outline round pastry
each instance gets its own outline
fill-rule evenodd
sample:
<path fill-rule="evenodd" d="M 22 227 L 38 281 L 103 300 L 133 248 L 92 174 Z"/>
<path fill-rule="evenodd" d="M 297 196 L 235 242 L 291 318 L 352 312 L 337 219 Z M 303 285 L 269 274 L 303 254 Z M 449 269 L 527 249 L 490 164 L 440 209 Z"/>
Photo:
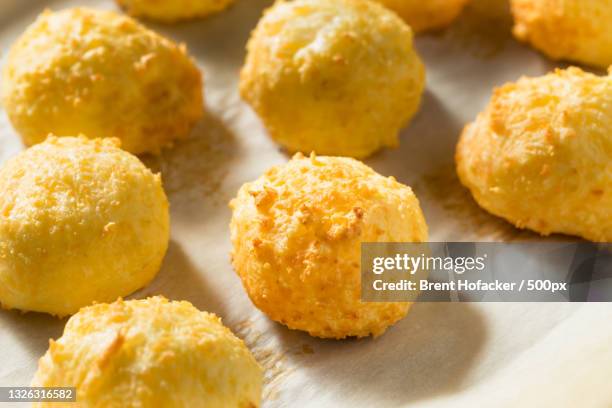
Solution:
<path fill-rule="evenodd" d="M 421 32 L 431 30 L 441 29 L 451 24 L 460 14 L 468 0 L 375 0 L 394 11 L 407 22 L 415 32 Z"/>
<path fill-rule="evenodd" d="M 111 301 L 143 287 L 156 275 L 168 246 L 169 234 L 168 202 L 162 187 L 160 175 L 155 175 L 134 156 L 118 148 L 116 139 L 88 139 L 84 137 L 51 137 L 46 141 L 29 149 L 10 160 L 0 170 L 0 288 L 0 304 L 7 308 L 44 312 L 61 316 L 74 313 L 81 307 L 96 302 Z"/>
<path fill-rule="evenodd" d="M 296 0 L 291 2 L 279 1 L 267 11 L 252 34 L 248 44 L 248 54 L 240 78 L 240 93 L 260 116 L 272 138 L 291 151 L 360 157 L 365 157 L 384 146 L 397 146 L 399 131 L 417 111 L 424 86 L 425 74 L 423 65 L 413 47 L 412 31 L 396 14 L 373 2 L 365 0 Z"/>
<path fill-rule="evenodd" d="M 253 303 L 271 318 L 293 329 L 305 330 L 314 336 L 329 338 L 377 336 L 407 314 L 410 304 L 397 302 L 370 303 L 361 301 L 360 246 L 361 242 L 422 242 L 427 240 L 427 227 L 417 199 L 410 188 L 399 183 L 394 179 L 381 176 L 362 163 L 353 159 L 336 157 L 305 157 L 298 153 L 285 165 L 274 167 L 254 182 L 244 184 L 230 205 L 233 210 L 230 228 L 233 246 L 232 259 L 233 265 Z"/>
<path fill-rule="evenodd" d="M 2 101 L 10 120 L 27 145 L 42 142 L 49 133 L 61 135 L 84 134 L 91 138 L 114 137 L 121 139 L 123 148 L 133 153 L 157 152 L 177 139 L 185 138 L 203 113 L 202 81 L 200 73 L 182 45 L 177 45 L 140 25 L 132 19 L 112 12 L 81 8 L 75 8 L 56 12 L 45 11 L 38 18 L 12 46 L 3 72 Z"/>
<path fill-rule="evenodd" d="M 559 60 L 568 60 L 605 68 L 612 64 L 612 3 L 608 0 L 512 0 L 511 4 L 515 21 L 514 34 L 518 39 L 529 43 L 552 59 Z"/>
<path fill-rule="evenodd" d="M 172 23 L 178 21 L 202 17 L 219 12 L 225 9 L 235 1 L 233 0 L 117 0 L 115 1 L 131 15 L 137 17 L 144 17 L 148 19 L 165 23 Z"/>
<path fill-rule="evenodd" d="M 492 213 L 506 219 L 518 227 L 531 229 L 541 234 L 560 233 L 580 236 L 593 241 L 612 241 L 612 75 L 600 77 L 573 67 L 536 78 L 522 78 L 516 83 L 507 84 L 496 90 L 488 107 L 464 130 L 456 151 L 457 170 L 462 183 L 469 188 L 480 206 Z"/>
<path fill-rule="evenodd" d="M 259 406 L 263 377 L 261 369 L 243 342 L 232 334 L 215 315 L 197 310 L 189 301 L 171 302 L 159 296 L 143 300 L 117 301 L 111 304 L 98 304 L 83 308 L 67 322 L 63 335 L 56 341 L 51 340 L 48 350 L 41 360 L 31 385 L 38 387 L 76 387 L 76 399 L 82 407 L 174 407 L 246 408 Z M 54 407 L 56 403 L 38 403 L 34 407 Z"/>

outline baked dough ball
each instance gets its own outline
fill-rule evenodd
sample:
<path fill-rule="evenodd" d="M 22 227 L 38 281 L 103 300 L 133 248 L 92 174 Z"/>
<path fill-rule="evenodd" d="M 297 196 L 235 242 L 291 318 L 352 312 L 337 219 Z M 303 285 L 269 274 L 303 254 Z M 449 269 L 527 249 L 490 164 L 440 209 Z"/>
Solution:
<path fill-rule="evenodd" d="M 121 139 L 123 148 L 133 153 L 157 152 L 177 139 L 184 138 L 203 113 L 202 80 L 199 71 L 187 54 L 184 46 L 179 46 L 140 25 L 130 18 L 112 12 L 81 8 L 75 8 L 57 12 L 44 11 L 12 47 L 3 71 L 2 100 L 9 118 L 27 145 L 42 142 L 50 132 L 59 135 L 84 134 L 91 138 L 112 136 Z"/>
<path fill-rule="evenodd" d="M 244 184 L 230 205 L 233 210 L 230 228 L 233 247 L 232 262 L 249 296 L 255 305 L 271 318 L 293 329 L 305 330 L 314 336 L 337 339 L 353 336 L 381 335 L 388 327 L 407 315 L 410 303 L 391 302 L 385 303 L 369 303 L 360 301 L 361 283 L 360 268 L 361 242 L 422 242 L 427 240 L 427 227 L 417 199 L 410 188 L 399 183 L 394 179 L 381 176 L 362 163 L 351 158 L 303 156 L 297 153 L 289 163 L 272 168 L 256 181 Z"/>
<path fill-rule="evenodd" d="M 49 349 L 40 360 L 32 385 L 48 387 L 74 386 L 80 407 L 104 407 L 177 408 L 181 407 L 240 408 L 258 407 L 260 403 L 262 383 L 262 370 L 242 341 L 233 335 L 215 315 L 198 310 L 187 301 L 171 302 L 161 297 L 153 297 L 145 300 L 117 301 L 111 304 L 99 304 L 82 309 L 68 321 L 63 334 L 57 341 L 50 340 Z M 38 403 L 34 407 L 57 407 L 56 403 Z"/>
<path fill-rule="evenodd" d="M 134 156 L 118 148 L 115 139 L 60 138 L 52 137 L 9 160 L 0 170 L 0 288 L 0 302 L 4 307 L 43 312 L 61 316 L 74 313 L 81 307 L 95 302 L 111 301 L 145 286 L 157 273 L 167 248 L 169 237 L 168 201 L 162 188 L 160 176 L 152 173 Z"/>
<path fill-rule="evenodd" d="M 248 55 L 241 73 L 240 88 L 242 96 L 261 117 L 271 136 L 290 151 L 308 153 L 312 151 L 323 154 L 364 157 L 385 146 L 397 146 L 398 132 L 417 111 L 424 85 L 424 68 L 413 47 L 411 29 L 396 15 L 378 4 L 364 0 L 296 0 L 291 2 L 279 1 L 266 12 L 254 31 L 248 44 Z"/>
<path fill-rule="evenodd" d="M 549 57 L 556 60 L 563 59 L 606 68 L 612 64 L 612 1 L 606 0 L 511 0 L 512 10 L 515 19 L 514 34 L 520 40 L 530 43 Z"/>
<path fill-rule="evenodd" d="M 580 236 L 593 241 L 612 241 L 612 76 L 601 77 L 584 72 L 576 67 L 535 78 L 522 78 L 516 83 L 507 84 L 496 90 L 488 107 L 463 132 L 456 151 L 457 170 L 462 183 L 470 189 L 477 202 L 488 211 L 506 219 L 518 227 L 531 229 L 541 234 L 560 233 Z"/>
<path fill-rule="evenodd" d="M 415 32 L 419 32 L 444 28 L 452 23 L 460 14 L 468 0 L 375 0 L 394 11 L 407 22 Z"/>
<path fill-rule="evenodd" d="M 211 14 L 217 13 L 225 9 L 235 1 L 233 0 L 115 0 L 122 7 L 131 15 L 137 17 L 144 17 L 148 19 L 165 23 L 172 23 L 177 21 L 184 20 L 207 16 Z"/>

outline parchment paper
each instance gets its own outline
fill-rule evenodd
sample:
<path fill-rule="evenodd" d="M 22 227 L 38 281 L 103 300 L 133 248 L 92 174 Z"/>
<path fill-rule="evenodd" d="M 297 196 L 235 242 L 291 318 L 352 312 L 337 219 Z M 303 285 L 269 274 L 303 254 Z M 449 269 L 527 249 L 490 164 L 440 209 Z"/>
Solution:
<path fill-rule="evenodd" d="M 237 90 L 238 72 L 244 57 L 244 46 L 262 11 L 272 0 L 238 0 L 230 10 L 212 18 L 170 26 L 145 23 L 176 40 L 185 42 L 204 72 L 207 115 L 189 140 L 157 157 L 143 157 L 144 162 L 162 174 L 171 205 L 172 237 L 164 265 L 152 284 L 131 297 L 163 294 L 172 299 L 187 299 L 200 309 L 217 313 L 247 343 L 266 370 L 265 407 L 385 407 L 390 406 L 423 407 L 612 407 L 612 304 L 416 304 L 409 316 L 376 340 L 327 341 L 315 339 L 272 322 L 252 306 L 229 262 L 228 202 L 242 183 L 256 178 L 269 166 L 285 162 L 288 158 L 267 136 L 256 115 L 240 100 Z M 366 161 L 378 171 L 412 186 L 420 200 L 428 222 L 432 241 L 541 239 L 530 233 L 521 232 L 479 209 L 457 181 L 453 169 L 454 145 L 464 124 L 472 120 L 488 101 L 493 87 L 525 75 L 540 75 L 556 66 L 511 38 L 509 17 L 502 0 L 476 0 L 453 27 L 441 33 L 418 36 L 417 47 L 427 66 L 428 84 L 420 113 L 402 134 L 399 149 L 383 151 Z M 0 386 L 27 386 L 50 339 L 60 336 L 65 322 L 42 314 L 0 311 Z M 112 1 L 46 1 L 0 0 L 0 48 L 4 57 L 10 44 L 44 7 L 58 9 L 77 4 L 116 9 Z M 15 154 L 23 148 L 2 111 L 0 115 L 0 162 Z"/>

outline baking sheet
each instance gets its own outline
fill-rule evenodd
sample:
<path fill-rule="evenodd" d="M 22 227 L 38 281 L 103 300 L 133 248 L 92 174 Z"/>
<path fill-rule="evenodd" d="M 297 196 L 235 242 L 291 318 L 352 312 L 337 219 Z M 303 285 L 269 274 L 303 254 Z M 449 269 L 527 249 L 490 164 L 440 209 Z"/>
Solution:
<path fill-rule="evenodd" d="M 318 340 L 270 321 L 251 305 L 229 263 L 229 201 L 243 182 L 257 178 L 267 167 L 287 161 L 289 157 L 270 141 L 255 114 L 238 98 L 237 80 L 248 35 L 270 0 L 238 0 L 233 8 L 209 19 L 170 26 L 145 23 L 175 40 L 185 42 L 205 74 L 206 116 L 187 141 L 157 157 L 142 157 L 146 164 L 161 173 L 171 204 L 172 237 L 164 265 L 153 283 L 131 297 L 162 294 L 170 298 L 188 300 L 201 309 L 217 313 L 247 343 L 266 370 L 265 407 L 305 406 L 362 407 L 406 406 L 431 407 L 493 406 L 498 407 L 611 407 L 612 347 L 612 304 L 440 304 L 417 303 L 408 317 L 377 339 L 338 341 Z M 417 47 L 427 66 L 427 88 L 420 113 L 402 134 L 400 148 L 384 151 L 365 161 L 380 173 L 393 176 L 414 188 L 429 223 L 431 241 L 540 239 L 531 233 L 521 232 L 480 210 L 458 183 L 453 170 L 454 145 L 461 130 L 487 103 L 493 87 L 525 75 L 541 75 L 556 65 L 514 41 L 509 34 L 510 22 L 503 0 L 476 0 L 450 30 L 417 37 Z M 0 386 L 27 386 L 50 339 L 60 337 L 65 321 L 41 314 L 0 311 Z M 3 58 L 10 44 L 44 7 L 59 9 L 76 4 L 115 9 L 112 1 L 42 1 L 0 0 L 0 48 Z M 23 148 L 4 115 L 0 111 L 0 162 L 15 154 Z"/>

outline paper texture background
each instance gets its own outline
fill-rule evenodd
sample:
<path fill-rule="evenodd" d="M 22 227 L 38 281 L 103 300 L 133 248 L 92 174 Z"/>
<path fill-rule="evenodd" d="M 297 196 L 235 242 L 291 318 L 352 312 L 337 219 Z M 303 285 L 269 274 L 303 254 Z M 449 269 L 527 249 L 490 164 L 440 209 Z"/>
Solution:
<path fill-rule="evenodd" d="M 171 205 L 172 237 L 164 265 L 155 281 L 133 297 L 162 294 L 170 298 L 188 300 L 201 309 L 217 313 L 249 345 L 266 370 L 265 407 L 323 406 L 338 407 L 414 406 L 423 407 L 543 407 L 612 407 L 612 304 L 416 304 L 409 316 L 376 340 L 323 341 L 287 329 L 271 321 L 251 305 L 229 263 L 229 201 L 242 183 L 256 178 L 269 166 L 285 162 L 288 158 L 267 136 L 257 117 L 238 97 L 237 80 L 248 35 L 270 0 L 238 0 L 230 10 L 213 18 L 171 26 L 147 25 L 188 46 L 205 75 L 205 90 L 208 115 L 189 139 L 157 158 L 145 156 L 144 161 L 162 174 Z M 464 124 L 472 120 L 488 101 L 493 87 L 525 75 L 539 75 L 556 66 L 511 38 L 509 17 L 498 0 L 478 0 L 451 29 L 438 34 L 418 36 L 417 47 L 427 66 L 427 87 L 420 113 L 402 134 L 400 148 L 379 153 L 365 162 L 384 175 L 391 175 L 414 188 L 429 222 L 431 241 L 537 239 L 532 233 L 520 232 L 479 209 L 455 179 L 453 167 L 454 145 Z M 46 350 L 49 337 L 60 337 L 65 321 L 39 314 L 0 311 L 0 386 L 21 386 L 29 384 L 39 358 Z M 114 9 L 112 1 L 39 1 L 1 0 L 0 5 L 0 49 L 4 58 L 10 44 L 44 7 L 55 9 L 81 4 Z M 0 112 L 0 162 L 23 149 L 4 115 Z"/>

